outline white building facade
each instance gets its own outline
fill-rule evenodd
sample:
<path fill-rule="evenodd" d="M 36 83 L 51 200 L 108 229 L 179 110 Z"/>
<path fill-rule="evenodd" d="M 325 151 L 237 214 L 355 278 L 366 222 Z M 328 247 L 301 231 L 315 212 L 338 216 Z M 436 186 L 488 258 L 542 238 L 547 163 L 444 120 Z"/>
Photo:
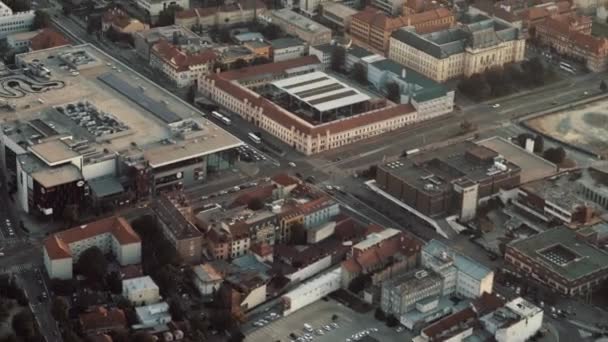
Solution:
<path fill-rule="evenodd" d="M 123 296 L 136 306 L 148 305 L 157 303 L 161 300 L 159 288 L 150 276 L 144 276 L 142 277 L 132 278 L 123 280 L 122 284 L 123 288 Z"/>
<path fill-rule="evenodd" d="M 154 17 L 158 16 L 161 11 L 172 5 L 180 6 L 181 8 L 186 9 L 190 8 L 190 4 L 189 0 L 137 0 L 137 6 L 147 11 L 150 15 Z"/>
<path fill-rule="evenodd" d="M 284 306 L 284 315 L 286 316 L 306 306 L 339 289 L 341 282 L 341 268 L 337 268 L 327 272 L 299 286 L 299 287 L 283 296 L 281 300 Z"/>
<path fill-rule="evenodd" d="M 32 27 L 35 15 L 33 10 L 30 11 L 13 13 L 13 12 L 7 5 L 0 1 L 0 38 L 4 38 L 8 35 L 13 33 L 30 31 Z"/>

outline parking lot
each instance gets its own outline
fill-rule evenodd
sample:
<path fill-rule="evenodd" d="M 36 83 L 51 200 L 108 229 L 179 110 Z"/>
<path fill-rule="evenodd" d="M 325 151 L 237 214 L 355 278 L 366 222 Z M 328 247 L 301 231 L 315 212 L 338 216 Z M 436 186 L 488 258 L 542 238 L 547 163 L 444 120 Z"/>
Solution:
<path fill-rule="evenodd" d="M 397 341 L 401 342 L 411 340 L 412 336 L 406 332 L 397 333 L 394 328 L 389 328 L 383 323 L 376 320 L 373 316 L 373 311 L 365 314 L 358 313 L 333 300 L 326 301 L 321 300 L 286 317 L 274 321 L 265 326 L 254 331 L 246 337 L 246 342 L 259 342 L 294 341 L 292 334 L 298 337 L 305 335 L 304 324 L 310 325 L 314 331 L 309 334 L 313 337 L 307 341 L 324 342 L 334 342 L 352 340 L 354 335 L 365 330 L 371 330 L 369 335 L 379 341 L 386 342 Z M 333 322 L 337 324 L 337 328 L 330 327 Z M 329 332 L 322 327 L 330 325 Z M 324 333 L 321 335 L 316 331 L 320 329 Z M 331 320 L 333 315 L 337 316 L 335 320 Z"/>

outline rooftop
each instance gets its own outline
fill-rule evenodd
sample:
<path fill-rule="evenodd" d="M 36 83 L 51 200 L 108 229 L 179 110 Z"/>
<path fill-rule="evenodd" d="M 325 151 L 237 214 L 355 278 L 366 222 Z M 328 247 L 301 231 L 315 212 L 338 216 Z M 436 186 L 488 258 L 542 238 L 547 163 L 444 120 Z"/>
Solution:
<path fill-rule="evenodd" d="M 419 190 L 431 193 L 448 191 L 452 189 L 452 182 L 463 180 L 477 182 L 509 172 L 521 170 L 518 166 L 503 158 L 496 152 L 471 142 L 462 142 L 394 161 L 379 166 L 394 176 L 402 179 Z"/>
<path fill-rule="evenodd" d="M 143 276 L 141 277 L 126 279 L 122 281 L 123 291 L 131 293 L 134 292 L 151 289 L 160 289 L 150 276 Z"/>
<path fill-rule="evenodd" d="M 177 47 L 165 39 L 161 39 L 152 46 L 152 53 L 159 57 L 161 60 L 170 65 L 178 72 L 186 71 L 193 67 L 203 64 L 212 63 L 217 57 L 214 51 L 210 49 L 205 49 L 195 52 L 186 51 Z"/>
<path fill-rule="evenodd" d="M 164 195 L 156 198 L 153 203 L 153 207 L 155 212 L 160 219 L 178 240 L 194 238 L 203 236 L 202 234 L 193 224 L 188 221 L 176 207 L 174 203 L 166 196 Z"/>
<path fill-rule="evenodd" d="M 127 328 L 127 320 L 125 314 L 121 309 L 115 308 L 106 309 L 106 308 L 100 306 L 95 308 L 93 311 L 81 314 L 79 316 L 80 323 L 84 332 L 99 330 L 121 328 Z"/>
<path fill-rule="evenodd" d="M 442 282 L 442 278 L 439 274 L 429 270 L 412 270 L 414 271 L 407 272 L 403 274 L 397 275 L 390 279 L 383 282 L 381 286 L 388 288 L 393 288 L 402 294 L 407 295 L 413 295 L 413 293 L 432 287 L 434 285 Z"/>
<path fill-rule="evenodd" d="M 44 242 L 44 247 L 50 259 L 56 259 L 71 258 L 72 254 L 69 245 L 75 242 L 104 234 L 112 234 L 117 241 L 123 245 L 137 243 L 141 243 L 140 238 L 127 221 L 121 217 L 114 216 L 86 224 L 57 233 L 51 235 L 46 238 Z"/>
<path fill-rule="evenodd" d="M 71 160 L 80 156 L 80 154 L 74 151 L 65 143 L 61 140 L 51 140 L 46 142 L 45 142 L 31 146 L 30 149 L 36 156 L 45 161 L 48 166 L 53 166 L 71 161 Z"/>
<path fill-rule="evenodd" d="M 273 49 L 277 50 L 278 49 L 283 49 L 298 46 L 303 46 L 305 43 L 301 39 L 293 37 L 287 37 L 283 38 L 280 38 L 270 41 L 270 45 L 271 44 Z"/>
<path fill-rule="evenodd" d="M 150 304 L 152 305 L 140 306 L 135 308 L 136 314 L 139 320 L 144 324 L 149 324 L 152 322 L 157 322 L 161 321 L 161 317 L 166 317 L 171 318 L 169 311 L 169 304 L 166 302 L 159 302 L 161 303 Z"/>
<path fill-rule="evenodd" d="M 337 16 L 341 18 L 345 18 L 353 15 L 357 13 L 358 13 L 358 11 L 352 8 L 341 3 L 335 2 L 325 2 L 327 3 L 322 3 L 323 11 L 322 10 L 323 13 L 328 12 L 332 13 L 333 16 Z"/>
<path fill-rule="evenodd" d="M 329 32 L 331 33 L 330 29 L 312 20 L 289 9 L 281 9 L 272 11 L 272 15 L 273 17 L 295 26 L 299 29 L 305 31 L 313 33 Z"/>
<path fill-rule="evenodd" d="M 588 202 L 583 198 L 578 196 L 577 191 L 577 183 L 572 181 L 570 175 L 566 174 L 562 174 L 549 178 L 523 184 L 520 188 L 543 199 L 548 202 L 558 206 L 566 210 L 573 211 L 580 206 L 585 206 Z"/>
<path fill-rule="evenodd" d="M 61 126 L 63 131 L 79 140 L 85 140 L 91 150 L 112 155 L 119 154 L 127 160 L 141 158 L 142 150 L 149 153 L 155 165 L 163 165 L 231 148 L 240 144 L 239 140 L 210 121 L 204 119 L 198 110 L 91 45 L 64 46 L 17 55 L 16 59 L 21 63 L 42 64 L 52 73 L 40 92 L 27 92 L 21 97 L 7 99 L 18 109 L 5 114 L 7 126 L 16 125 L 9 122 L 31 122 L 42 117 L 42 121 L 55 123 L 53 130 Z M 94 134 L 85 127 L 80 127 L 69 112 L 70 105 L 78 111 L 97 111 L 99 118 L 93 122 L 97 128 L 105 130 L 110 128 L 101 126 L 109 117 L 127 129 L 117 134 Z M 47 145 L 37 146 L 50 162 L 58 161 L 75 154 L 57 142 L 52 142 Z M 190 122 L 197 122 L 196 138 L 192 139 L 180 128 Z M 16 76 L 4 76 L 5 81 Z M 166 144 L 172 140 L 175 144 Z M 36 82 L 28 78 L 28 82 Z"/>
<path fill-rule="evenodd" d="M 576 232 L 566 227 L 562 227 L 554 228 L 525 239 L 512 242 L 508 246 L 512 248 L 569 281 L 573 281 L 592 274 L 601 270 L 608 269 L 608 253 L 584 241 L 577 239 Z"/>
<path fill-rule="evenodd" d="M 370 100 L 370 97 L 343 83 L 323 72 L 313 72 L 307 74 L 295 76 L 290 78 L 273 82 L 272 85 L 314 108 L 320 112 L 328 111 L 350 105 Z"/>
<path fill-rule="evenodd" d="M 440 260 L 446 262 L 453 262 L 454 266 L 458 268 L 458 270 L 468 275 L 472 278 L 478 280 L 482 280 L 492 273 L 492 270 L 470 258 L 455 251 L 440 241 L 433 239 L 422 247 L 423 252 L 433 256 L 435 260 Z"/>
<path fill-rule="evenodd" d="M 430 33 L 418 33 L 412 28 L 403 28 L 393 32 L 392 37 L 397 40 L 402 42 L 426 53 L 438 59 L 446 58 L 452 55 L 464 52 L 468 48 L 477 49 L 495 45 L 505 41 L 520 39 L 520 33 L 517 28 L 499 19 L 478 14 L 476 15 L 464 15 L 461 19 L 462 25 L 458 27 L 452 28 Z"/>
<path fill-rule="evenodd" d="M 521 168 L 521 183 L 525 183 L 554 175 L 558 169 L 556 165 L 537 155 L 533 154 L 501 137 L 496 136 L 479 141 L 476 142 L 477 144 L 488 148 L 496 152 L 502 156 L 507 160 L 513 163 Z"/>

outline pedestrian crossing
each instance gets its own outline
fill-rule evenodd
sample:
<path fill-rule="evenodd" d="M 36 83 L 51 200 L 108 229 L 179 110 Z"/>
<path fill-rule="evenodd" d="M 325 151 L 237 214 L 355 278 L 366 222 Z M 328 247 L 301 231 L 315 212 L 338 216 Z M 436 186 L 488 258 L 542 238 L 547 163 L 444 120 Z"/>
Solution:
<path fill-rule="evenodd" d="M 28 263 L 24 264 L 16 265 L 9 267 L 4 267 L 0 269 L 0 273 L 4 274 L 17 273 L 28 271 L 34 268 L 34 264 L 32 263 Z"/>

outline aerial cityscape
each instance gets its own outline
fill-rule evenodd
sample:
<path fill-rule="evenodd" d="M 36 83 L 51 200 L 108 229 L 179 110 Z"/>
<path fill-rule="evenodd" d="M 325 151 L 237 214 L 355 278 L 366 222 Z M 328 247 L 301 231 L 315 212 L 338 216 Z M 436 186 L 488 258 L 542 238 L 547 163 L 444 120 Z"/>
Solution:
<path fill-rule="evenodd" d="M 515 342 L 608 342 L 608 0 L 0 0 L 0 342 Z"/>

